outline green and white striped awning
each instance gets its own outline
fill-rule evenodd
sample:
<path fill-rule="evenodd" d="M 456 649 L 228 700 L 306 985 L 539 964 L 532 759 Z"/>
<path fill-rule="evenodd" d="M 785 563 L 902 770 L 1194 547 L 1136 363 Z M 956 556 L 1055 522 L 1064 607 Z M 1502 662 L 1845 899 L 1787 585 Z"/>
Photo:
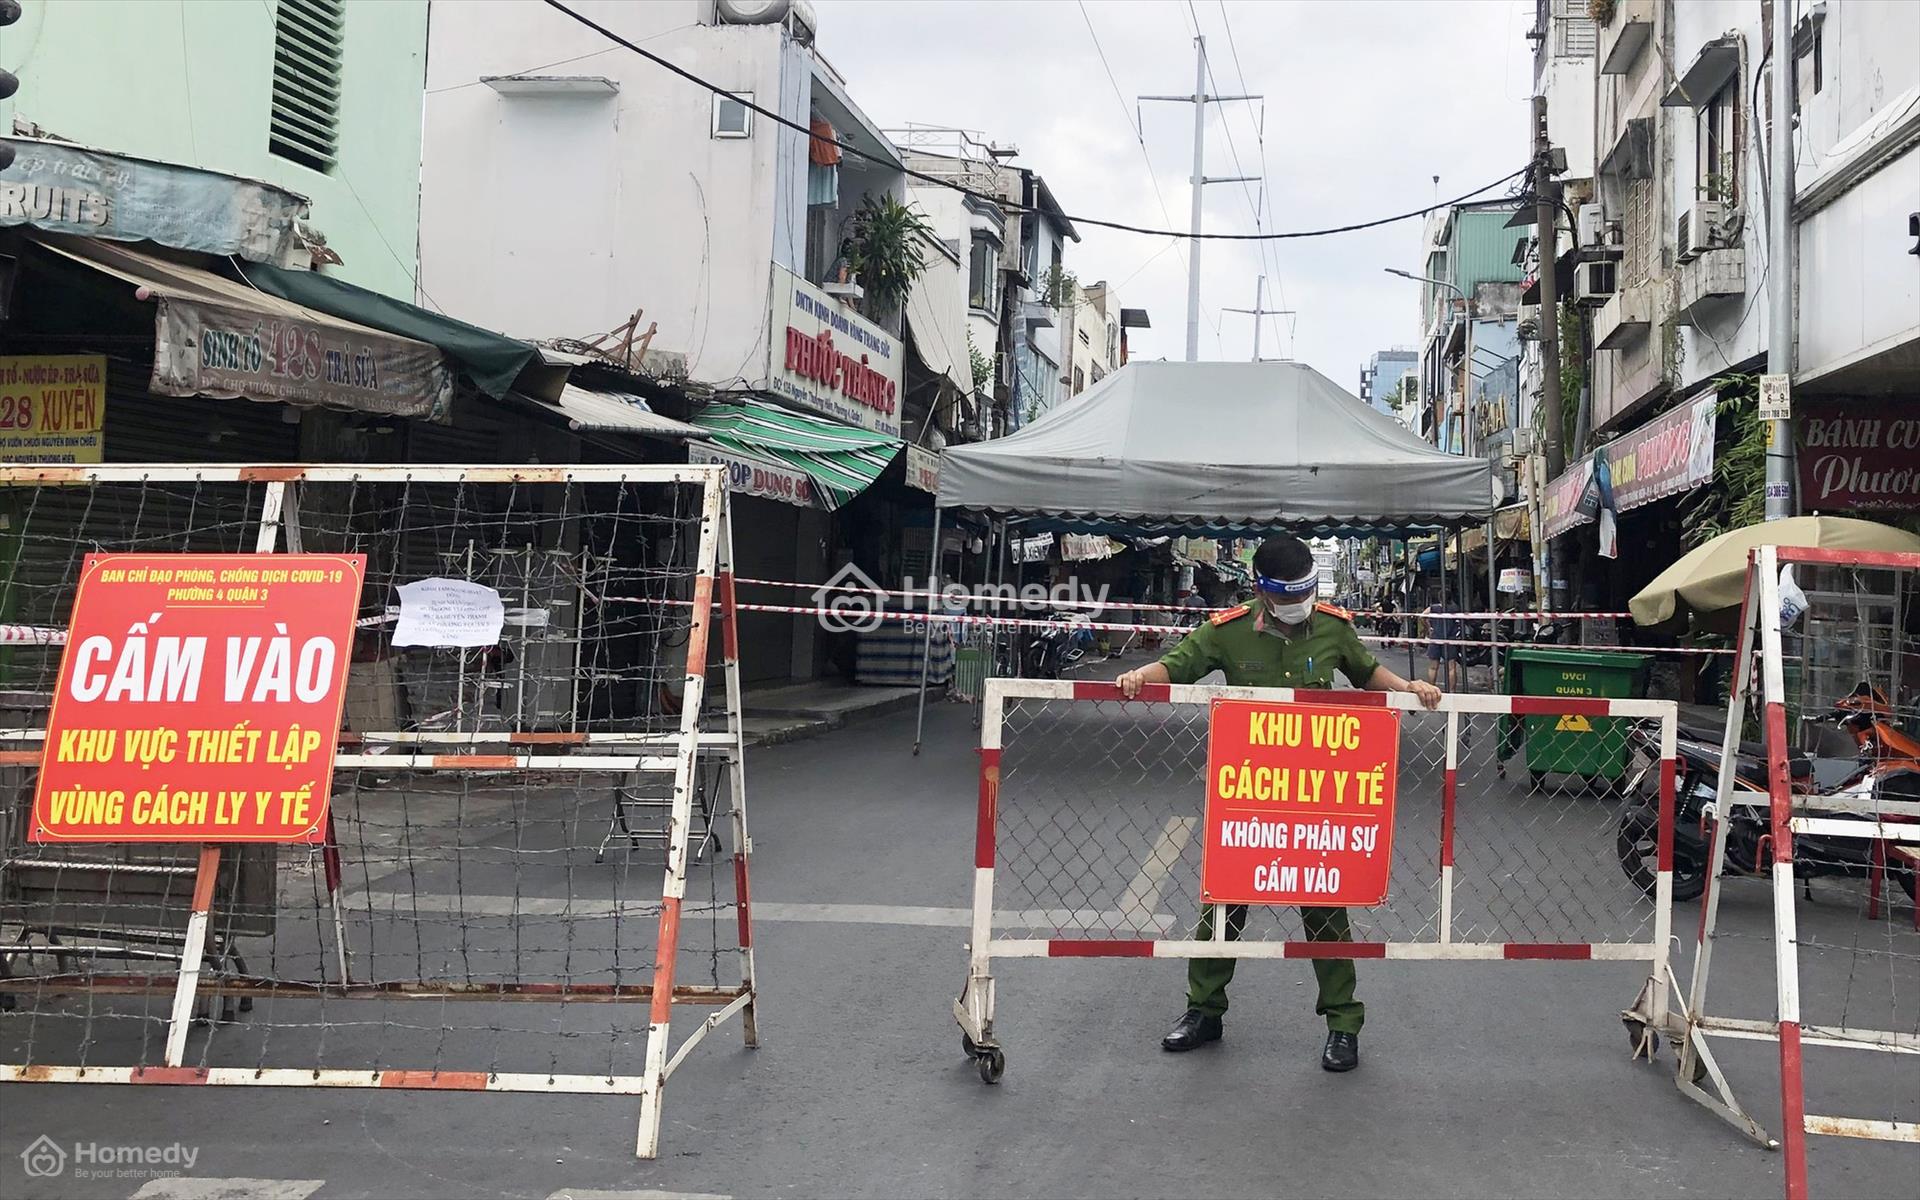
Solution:
<path fill-rule="evenodd" d="M 715 403 L 691 418 L 692 424 L 710 433 L 712 446 L 802 472 L 813 481 L 822 506 L 829 510 L 836 510 L 872 484 L 902 449 L 901 439 L 750 399 Z"/>

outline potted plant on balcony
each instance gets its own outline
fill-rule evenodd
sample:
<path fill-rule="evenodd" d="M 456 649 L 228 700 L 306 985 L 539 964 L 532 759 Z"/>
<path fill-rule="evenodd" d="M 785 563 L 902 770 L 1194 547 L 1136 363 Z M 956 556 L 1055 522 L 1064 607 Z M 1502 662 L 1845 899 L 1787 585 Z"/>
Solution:
<path fill-rule="evenodd" d="M 888 195 L 875 196 L 868 193 L 852 221 L 845 255 L 863 290 L 862 309 L 867 317 L 889 325 L 927 264 L 919 240 L 936 236 L 919 210 Z"/>

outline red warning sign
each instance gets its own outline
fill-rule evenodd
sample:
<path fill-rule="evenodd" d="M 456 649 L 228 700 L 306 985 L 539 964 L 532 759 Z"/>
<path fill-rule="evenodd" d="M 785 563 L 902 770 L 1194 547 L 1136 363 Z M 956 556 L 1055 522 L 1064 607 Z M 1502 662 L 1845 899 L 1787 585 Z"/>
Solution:
<path fill-rule="evenodd" d="M 287 842 L 320 840 L 325 821 L 356 612 L 365 566 L 363 555 L 99 554 L 86 556 L 49 717 L 29 836 L 35 842 Z"/>
<path fill-rule="evenodd" d="M 1398 710 L 1219 699 L 1211 707 L 1201 899 L 1205 902 L 1272 905 L 1375 906 L 1385 902 L 1389 883 L 1399 740 Z"/>

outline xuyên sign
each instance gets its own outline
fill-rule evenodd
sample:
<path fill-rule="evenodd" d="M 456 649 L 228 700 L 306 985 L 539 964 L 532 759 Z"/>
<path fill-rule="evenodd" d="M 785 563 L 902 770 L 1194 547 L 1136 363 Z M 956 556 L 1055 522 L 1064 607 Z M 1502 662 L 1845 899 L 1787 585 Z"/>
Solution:
<path fill-rule="evenodd" d="M 105 356 L 74 355 L 70 356 L 0 356 L 0 462 L 97 463 L 102 461 L 106 371 Z"/>
<path fill-rule="evenodd" d="M 793 273 L 775 265 L 772 272 L 768 389 L 786 400 L 862 428 L 896 437 L 901 435 L 900 393 L 903 370 L 903 352 L 899 339 Z"/>
<path fill-rule="evenodd" d="M 1909 401 L 1874 401 L 1844 401 L 1817 407 L 1805 405 L 1798 428 L 1801 503 L 1804 508 L 1833 512 L 1853 510 L 1920 511 L 1920 415 Z"/>
<path fill-rule="evenodd" d="M 86 557 L 50 711 L 28 838 L 36 842 L 289 842 L 321 840 L 365 559 L 364 555 L 94 554 Z"/>
<path fill-rule="evenodd" d="M 1398 710 L 1219 699 L 1211 706 L 1201 890 L 1203 902 L 1275 905 L 1371 906 L 1385 902 L 1390 874 L 1399 735 Z"/>

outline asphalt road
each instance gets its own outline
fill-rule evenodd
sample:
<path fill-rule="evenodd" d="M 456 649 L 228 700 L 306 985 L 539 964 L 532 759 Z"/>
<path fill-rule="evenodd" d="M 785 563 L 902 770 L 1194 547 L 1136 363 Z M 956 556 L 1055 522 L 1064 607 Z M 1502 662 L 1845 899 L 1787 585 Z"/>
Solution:
<path fill-rule="evenodd" d="M 1165 1055 L 1156 1042 L 1183 1005 L 1182 964 L 1147 960 L 1007 961 L 998 964 L 998 1029 L 1010 1060 L 1004 1082 L 987 1088 L 961 1055 L 949 1007 L 964 977 L 977 773 L 969 708 L 942 704 L 931 709 L 926 749 L 913 758 L 911 712 L 750 754 L 762 1048 L 747 1052 L 731 1024 L 695 1050 L 668 1086 L 661 1159 L 643 1164 L 631 1156 L 637 1104 L 628 1098 L 13 1084 L 0 1093 L 0 1192 L 10 1197 L 185 1197 L 914 1196 L 1738 1196 L 1778 1194 L 1781 1163 L 1675 1092 L 1667 1053 L 1653 1067 L 1630 1061 L 1618 1016 L 1641 983 L 1633 963 L 1362 963 L 1360 993 L 1370 1006 L 1360 1071 L 1341 1077 L 1321 1072 L 1307 963 L 1244 964 L 1225 1041 L 1190 1055 Z M 1830 949 L 1808 951 L 1801 979 L 1810 1015 L 1913 1027 L 1920 937 L 1897 923 L 1866 927 L 1869 945 L 1909 956 L 1861 958 L 1853 894 L 1821 884 L 1802 918 Z M 1809 1055 L 1809 1111 L 1920 1120 L 1912 1058 L 1816 1050 Z M 1773 991 L 1766 890 L 1730 883 L 1713 993 L 1738 1015 L 1766 1016 Z M 138 1176 L 27 1178 L 21 1154 L 43 1133 L 59 1144 L 182 1145 L 195 1151 L 187 1179 Z M 1817 1195 L 1913 1196 L 1912 1150 L 1819 1139 L 1810 1152 Z M 1124 823 L 1144 833 L 1100 836 L 1099 894 L 1072 905 L 1103 912 L 1123 899 L 1175 807 L 1163 796 Z M 1562 937 L 1635 903 L 1603 857 L 1577 866 L 1595 893 L 1553 916 L 1486 906 L 1489 931 L 1539 923 Z M 1606 824 L 1599 800 L 1535 796 L 1553 820 L 1507 821 L 1573 863 Z M 1033 805 L 1091 815 L 1065 784 L 1088 774 L 1065 730 L 1031 764 Z M 1778 1123 L 1773 1048 L 1754 1043 L 1723 1052 L 1736 1088 L 1764 1123 Z M 1540 854 L 1513 844 L 1489 858 L 1517 864 L 1504 895 L 1537 896 Z M 1186 919 L 1185 875 L 1170 866 L 1152 909 Z M 465 889 L 512 907 L 512 891 L 482 874 Z M 567 894 L 597 892 L 586 863 L 569 860 Z M 365 1029 L 342 1031 L 331 1052 L 350 1059 L 356 1038 L 393 1037 Z M 1404 888 L 1409 924 L 1426 920 L 1418 880 Z M 1520 785 L 1499 803 L 1527 804 Z M 1690 946 L 1691 916 L 1675 921 Z"/>

